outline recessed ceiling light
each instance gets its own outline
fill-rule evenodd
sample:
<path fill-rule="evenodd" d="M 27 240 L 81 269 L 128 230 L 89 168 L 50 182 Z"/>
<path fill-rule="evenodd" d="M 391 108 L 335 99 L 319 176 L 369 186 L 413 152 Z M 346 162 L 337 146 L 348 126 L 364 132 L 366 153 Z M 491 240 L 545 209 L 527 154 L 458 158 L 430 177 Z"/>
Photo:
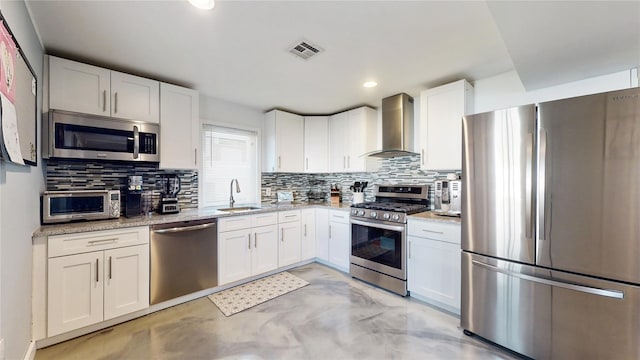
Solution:
<path fill-rule="evenodd" d="M 377 82 L 373 81 L 368 81 L 363 84 L 363 87 L 368 88 L 376 87 L 378 84 Z"/>
<path fill-rule="evenodd" d="M 208 10 L 212 9 L 215 5 L 215 4 L 214 0 L 188 0 L 190 4 L 200 9 Z"/>

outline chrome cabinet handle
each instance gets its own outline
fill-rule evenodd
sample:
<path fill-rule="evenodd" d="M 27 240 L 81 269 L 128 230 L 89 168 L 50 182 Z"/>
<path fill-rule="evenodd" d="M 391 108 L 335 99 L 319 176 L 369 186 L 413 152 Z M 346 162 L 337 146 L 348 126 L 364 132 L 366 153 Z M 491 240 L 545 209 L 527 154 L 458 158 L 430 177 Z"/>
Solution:
<path fill-rule="evenodd" d="M 329 239 L 333 238 L 332 237 L 332 228 L 330 224 L 329 226 Z"/>
<path fill-rule="evenodd" d="M 106 112 L 106 90 L 103 90 L 103 112 Z"/>
<path fill-rule="evenodd" d="M 411 241 L 408 241 L 408 259 L 411 259 L 411 249 L 412 245 Z"/>
<path fill-rule="evenodd" d="M 110 255 L 109 260 L 109 279 L 112 279 L 112 258 Z"/>
<path fill-rule="evenodd" d="M 308 162 L 308 158 L 306 158 L 306 170 L 310 169 L 309 168 Z"/>
<path fill-rule="evenodd" d="M 254 248 L 257 248 L 257 232 L 255 232 L 254 235 Z"/>
<path fill-rule="evenodd" d="M 281 156 L 278 156 L 278 169 L 281 169 Z"/>
<path fill-rule="evenodd" d="M 99 281 L 99 259 L 96 259 L 96 283 L 100 282 Z"/>
<path fill-rule="evenodd" d="M 618 290 L 604 289 L 584 285 L 565 282 L 557 280 L 553 280 L 542 277 L 534 276 L 512 271 L 488 264 L 476 260 L 472 260 L 473 264 L 489 270 L 497 272 L 510 276 L 522 279 L 547 285 L 554 286 L 576 291 L 607 297 L 622 299 L 624 298 L 624 292 Z"/>
<path fill-rule="evenodd" d="M 197 165 L 197 149 L 194 149 L 194 164 Z"/>
<path fill-rule="evenodd" d="M 118 97 L 118 93 L 116 91 L 114 94 L 114 114 L 117 113 L 117 106 L 118 102 L 117 101 Z"/>
<path fill-rule="evenodd" d="M 343 156 L 343 169 L 346 169 L 346 156 Z"/>
<path fill-rule="evenodd" d="M 251 237 L 249 232 L 248 237 L 248 248 L 250 251 L 251 247 Z"/>
<path fill-rule="evenodd" d="M 440 234 L 444 234 L 444 232 L 439 231 L 435 231 L 426 229 L 422 229 L 422 231 L 430 233 Z"/>
<path fill-rule="evenodd" d="M 119 239 L 117 238 L 108 238 L 110 239 L 106 239 L 94 240 L 88 241 L 88 245 L 92 246 L 95 245 L 101 245 L 102 243 L 111 242 L 115 242 Z"/>
<path fill-rule="evenodd" d="M 307 224 L 304 224 L 304 235 L 306 238 L 307 234 Z"/>
<path fill-rule="evenodd" d="M 281 228 L 281 242 L 284 242 L 284 228 Z"/>

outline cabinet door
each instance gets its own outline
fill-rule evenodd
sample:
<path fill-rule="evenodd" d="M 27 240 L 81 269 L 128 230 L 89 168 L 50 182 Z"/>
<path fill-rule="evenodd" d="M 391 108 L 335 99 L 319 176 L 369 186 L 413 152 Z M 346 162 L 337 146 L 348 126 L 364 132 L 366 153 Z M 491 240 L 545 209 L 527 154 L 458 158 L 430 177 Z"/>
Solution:
<path fill-rule="evenodd" d="M 196 169 L 200 134 L 199 105 L 198 91 L 163 83 L 160 86 L 160 123 L 161 127 L 160 136 L 160 168 L 175 169 Z"/>
<path fill-rule="evenodd" d="M 90 65 L 51 56 L 49 56 L 49 108 L 54 109 L 65 110 L 97 115 L 110 116 L 110 70 Z"/>
<path fill-rule="evenodd" d="M 48 327 L 47 336 L 52 336 L 93 324 L 103 321 L 103 268 L 104 263 L 102 251 L 88 253 L 51 258 L 48 261 L 48 305 L 47 309 L 48 319 Z"/>
<path fill-rule="evenodd" d="M 278 246 L 279 250 L 279 254 L 278 265 L 281 267 L 293 264 L 299 262 L 301 258 L 301 225 L 299 220 L 294 222 L 288 222 L 279 224 L 280 236 L 280 241 Z"/>
<path fill-rule="evenodd" d="M 159 123 L 159 82 L 154 80 L 114 71 L 111 71 L 111 116 L 114 117 L 139 121 Z"/>
<path fill-rule="evenodd" d="M 301 234 L 301 260 L 306 260 L 314 258 L 316 253 L 316 228 L 315 223 L 316 209 L 305 209 L 301 211 L 302 236 Z"/>
<path fill-rule="evenodd" d="M 294 114 L 278 111 L 276 115 L 276 139 L 277 171 L 282 172 L 303 172 L 303 140 L 304 136 L 303 125 L 303 117 Z"/>
<path fill-rule="evenodd" d="M 329 117 L 329 145 L 330 160 L 329 164 L 330 172 L 343 172 L 347 171 L 346 157 L 347 149 L 347 142 L 349 130 L 347 112 L 336 114 Z"/>
<path fill-rule="evenodd" d="M 329 213 L 328 209 L 316 209 L 316 213 L 315 217 L 316 223 L 315 222 L 316 236 L 316 257 L 322 260 L 327 261 L 329 260 Z"/>
<path fill-rule="evenodd" d="M 459 245 L 431 239 L 409 236 L 408 283 L 408 288 L 411 293 L 419 294 L 429 300 L 434 300 L 437 305 L 445 305 L 446 309 L 459 315 L 460 307 L 461 250 Z"/>
<path fill-rule="evenodd" d="M 324 116 L 312 116 L 304 118 L 304 171 L 311 173 L 324 173 L 328 172 L 329 155 L 329 149 L 328 142 L 329 132 L 328 117 Z"/>
<path fill-rule="evenodd" d="M 329 229 L 329 262 L 339 268 L 345 271 L 348 271 L 350 263 L 350 225 L 347 223 L 331 221 Z"/>
<path fill-rule="evenodd" d="M 363 155 L 369 152 L 376 150 L 377 144 L 377 112 L 370 108 L 366 107 L 356 108 L 347 112 L 348 129 L 345 141 L 347 147 L 346 154 L 346 169 L 351 172 L 367 171 L 367 157 Z"/>
<path fill-rule="evenodd" d="M 251 244 L 252 248 L 252 266 L 251 270 L 252 276 L 274 270 L 278 267 L 278 228 L 276 224 L 272 225 L 259 227 L 252 229 L 253 233 L 252 234 L 253 239 Z"/>
<path fill-rule="evenodd" d="M 421 93 L 421 113 L 426 116 L 426 148 L 423 169 L 432 170 L 454 170 L 461 169 L 462 157 L 462 118 L 465 114 L 467 108 L 466 104 L 470 101 L 472 88 L 464 79 L 460 81 L 432 89 L 426 90 Z M 425 123 L 425 121 L 421 121 L 421 125 Z"/>
<path fill-rule="evenodd" d="M 104 256 L 105 265 L 104 278 L 104 319 L 106 320 L 149 307 L 149 245 L 141 245 L 136 246 L 114 249 L 105 251 Z"/>
<path fill-rule="evenodd" d="M 250 229 L 218 233 L 218 267 L 219 285 L 223 285 L 235 281 L 251 276 L 251 245 Z"/>

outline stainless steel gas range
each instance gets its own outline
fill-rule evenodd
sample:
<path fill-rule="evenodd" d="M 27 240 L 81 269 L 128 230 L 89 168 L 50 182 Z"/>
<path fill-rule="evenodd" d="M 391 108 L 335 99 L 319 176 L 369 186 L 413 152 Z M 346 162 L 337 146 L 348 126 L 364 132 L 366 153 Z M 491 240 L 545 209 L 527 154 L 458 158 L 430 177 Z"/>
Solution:
<path fill-rule="evenodd" d="M 351 240 L 350 273 L 352 277 L 360 279 L 403 296 L 407 296 L 407 248 L 406 233 L 407 215 L 427 211 L 429 207 L 428 199 L 429 185 L 375 185 L 375 191 L 376 201 L 352 205 L 350 218 L 351 230 Z"/>

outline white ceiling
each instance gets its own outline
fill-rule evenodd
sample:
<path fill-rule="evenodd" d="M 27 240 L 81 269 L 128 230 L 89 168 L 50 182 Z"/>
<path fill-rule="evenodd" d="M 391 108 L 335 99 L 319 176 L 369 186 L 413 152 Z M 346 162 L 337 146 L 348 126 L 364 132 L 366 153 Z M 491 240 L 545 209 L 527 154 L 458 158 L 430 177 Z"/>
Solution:
<path fill-rule="evenodd" d="M 622 2 L 559 2 L 407 1 L 219 1 L 211 12 L 195 9 L 184 0 L 168 1 L 40 1 L 26 0 L 47 53 L 141 75 L 197 89 L 202 94 L 263 110 L 281 108 L 304 114 L 327 114 L 365 104 L 378 106 L 381 98 L 401 92 L 417 95 L 419 90 L 464 78 L 472 81 L 516 69 L 526 87 L 530 89 L 628 69 L 640 65 L 640 1 Z M 300 39 L 309 40 L 326 51 L 306 61 L 289 54 L 287 49 Z M 372 89 L 362 88 L 362 82 L 375 79 L 380 85 Z"/>

